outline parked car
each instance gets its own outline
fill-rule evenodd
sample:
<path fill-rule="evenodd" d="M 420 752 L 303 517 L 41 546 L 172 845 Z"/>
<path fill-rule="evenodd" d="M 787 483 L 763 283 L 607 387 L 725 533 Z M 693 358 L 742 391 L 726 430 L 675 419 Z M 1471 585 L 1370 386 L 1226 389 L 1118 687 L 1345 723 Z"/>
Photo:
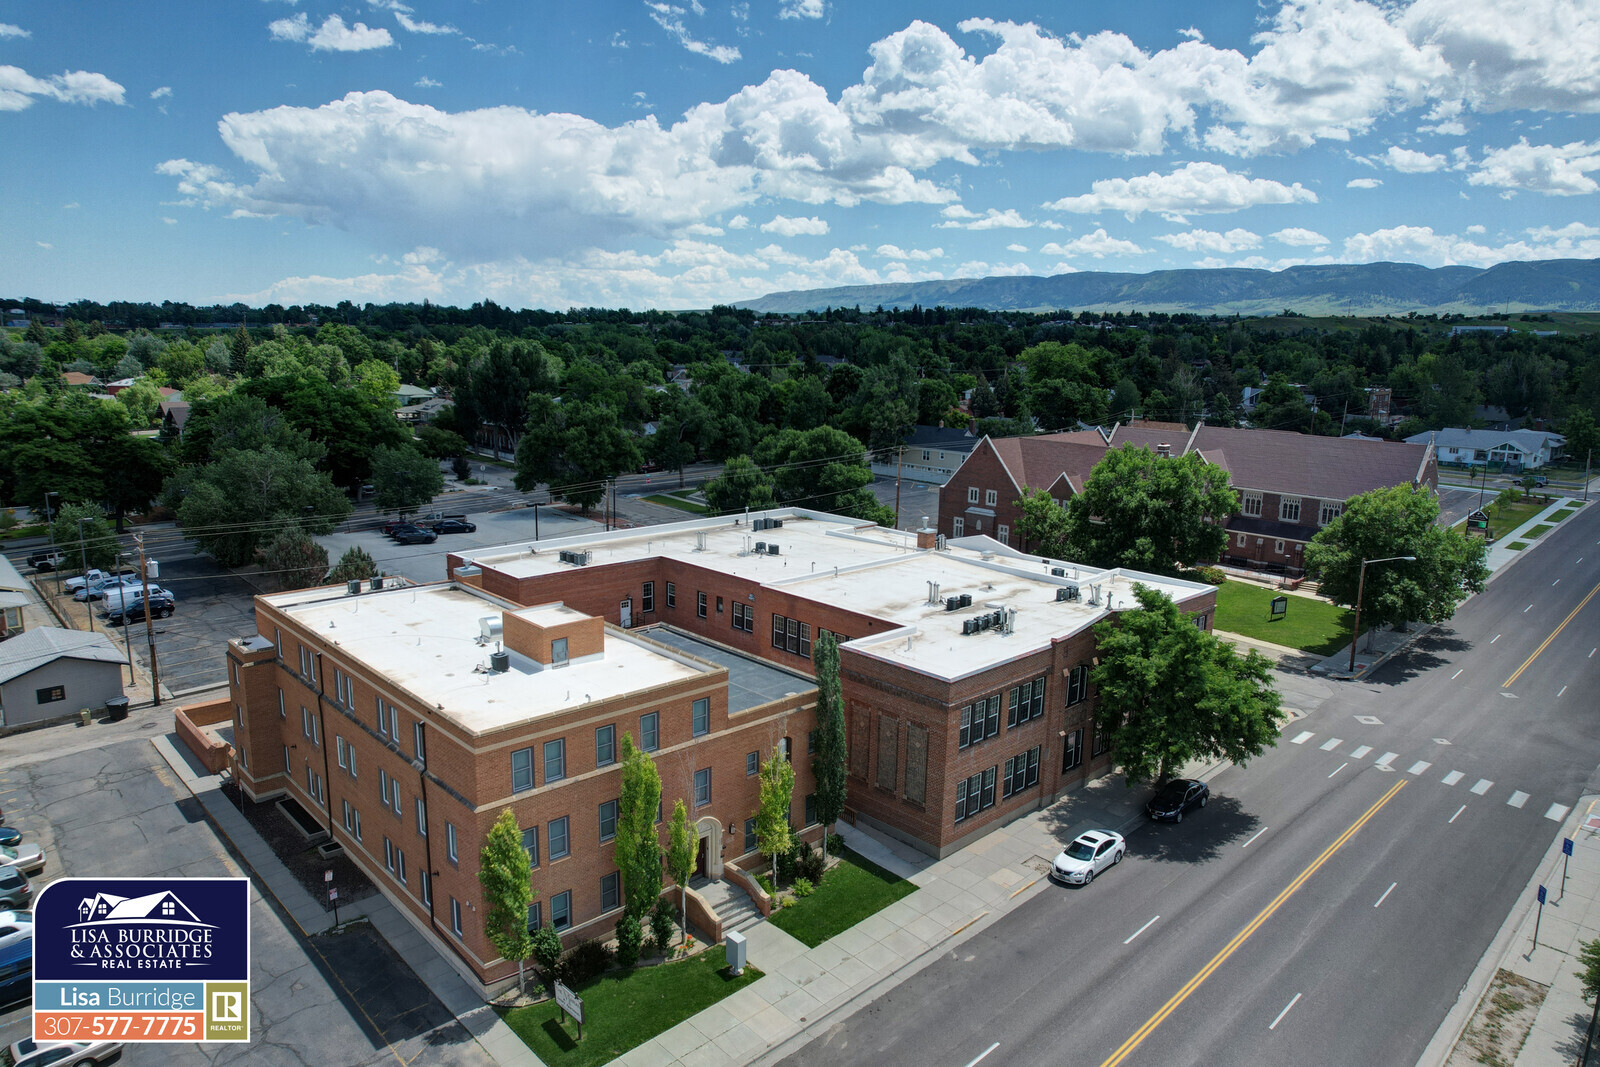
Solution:
<path fill-rule="evenodd" d="M 18 870 L 27 875 L 34 875 L 43 871 L 46 860 L 41 848 L 37 845 L 29 844 L 22 844 L 15 846 L 0 846 L 0 867 L 8 867 Z"/>
<path fill-rule="evenodd" d="M 108 601 L 105 617 L 111 625 L 120 625 L 126 622 L 141 622 L 145 620 L 146 610 L 146 601 L 143 588 L 134 588 L 125 595 Z M 158 619 L 170 617 L 175 611 L 176 598 L 169 590 L 158 586 L 151 586 L 149 602 L 152 616 Z"/>
<path fill-rule="evenodd" d="M 0 1051 L 0 1067 L 82 1067 L 101 1064 L 119 1055 L 124 1049 L 124 1043 L 111 1041 L 75 1042 L 50 1040 L 38 1041 L 31 1038 L 25 1038 Z"/>
<path fill-rule="evenodd" d="M 142 587 L 142 580 L 136 573 L 108 576 L 98 581 L 90 583 L 76 590 L 73 597 L 74 601 L 83 602 L 103 599 L 109 592 L 119 588 Z"/>
<path fill-rule="evenodd" d="M 452 517 L 446 517 L 432 524 L 431 529 L 437 534 L 469 532 L 475 532 L 477 528 L 475 524 L 462 518 Z"/>
<path fill-rule="evenodd" d="M 31 911 L 0 911 L 0 951 L 32 938 L 34 925 Z"/>
<path fill-rule="evenodd" d="M 1525 488 L 1543 488 L 1548 486 L 1548 477 L 1544 475 L 1527 475 L 1523 480 Z"/>
<path fill-rule="evenodd" d="M 1108 830 L 1089 830 L 1080 835 L 1057 856 L 1052 866 L 1051 876 L 1069 884 L 1087 885 L 1100 873 L 1120 862 L 1126 851 L 1124 838 L 1118 833 Z"/>
<path fill-rule="evenodd" d="M 410 545 L 415 544 L 432 543 L 436 541 L 438 536 L 435 532 L 409 524 L 397 528 L 391 536 L 397 543 Z"/>
<path fill-rule="evenodd" d="M 62 586 L 67 590 L 75 593 L 80 590 L 102 584 L 109 578 L 125 577 L 138 574 L 137 570 L 130 568 L 124 568 L 113 571 L 105 571 L 95 568 L 91 568 L 83 574 L 66 579 Z"/>
<path fill-rule="evenodd" d="M 1205 783 L 1188 779 L 1175 779 L 1166 783 L 1146 805 L 1146 813 L 1151 819 L 1181 822 L 1185 812 L 1196 807 L 1205 807 L 1209 797 L 1209 788 Z"/>
<path fill-rule="evenodd" d="M 22 834 L 20 830 L 10 827 L 0 826 L 0 846 L 14 846 L 20 844 L 22 838 Z"/>
<path fill-rule="evenodd" d="M 49 571 L 57 569 L 66 561 L 66 553 L 60 549 L 46 548 L 33 551 L 27 558 L 27 563 L 37 571 Z"/>
<path fill-rule="evenodd" d="M 31 937 L 0 949 L 0 1004 L 7 1005 L 32 999 L 33 941 Z M 18 1060 L 15 1054 L 17 1046 L 13 1045 L 8 1049 L 0 1049 L 0 1064 L 23 1062 Z"/>
<path fill-rule="evenodd" d="M 14 867 L 0 867 L 0 906 L 12 909 L 23 909 L 31 907 L 33 893 L 31 884 L 25 875 Z"/>

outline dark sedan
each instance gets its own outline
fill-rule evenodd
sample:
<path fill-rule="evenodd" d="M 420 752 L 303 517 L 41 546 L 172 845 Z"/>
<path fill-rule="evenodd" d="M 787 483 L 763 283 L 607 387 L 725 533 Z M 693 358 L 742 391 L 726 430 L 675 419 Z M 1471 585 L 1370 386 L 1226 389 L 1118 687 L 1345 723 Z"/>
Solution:
<path fill-rule="evenodd" d="M 470 533 L 476 531 L 476 525 L 470 521 L 454 518 L 445 518 L 434 523 L 431 528 L 436 534 L 457 533 Z"/>
<path fill-rule="evenodd" d="M 430 544 L 436 541 L 438 536 L 434 531 L 420 528 L 415 526 L 400 526 L 391 535 L 396 542 L 407 545 L 422 544 Z"/>
<path fill-rule="evenodd" d="M 1203 782 L 1186 779 L 1175 779 L 1166 783 L 1156 794 L 1146 806 L 1147 815 L 1152 819 L 1182 822 L 1185 812 L 1193 808 L 1206 806 L 1209 796 L 1209 787 Z"/>
<path fill-rule="evenodd" d="M 15 828 L 0 826 L 0 846 L 15 846 L 20 844 L 22 839 L 22 832 Z"/>

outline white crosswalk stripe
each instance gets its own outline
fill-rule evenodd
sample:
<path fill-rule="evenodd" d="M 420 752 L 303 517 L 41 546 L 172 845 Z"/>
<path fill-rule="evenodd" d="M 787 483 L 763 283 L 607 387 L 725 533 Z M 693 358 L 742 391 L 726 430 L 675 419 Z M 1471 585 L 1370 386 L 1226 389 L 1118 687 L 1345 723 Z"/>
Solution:
<path fill-rule="evenodd" d="M 1343 739 L 1333 738 L 1318 747 L 1323 751 L 1331 751 L 1344 742 Z"/>
<path fill-rule="evenodd" d="M 1520 791 L 1514 791 L 1507 803 L 1510 806 L 1518 809 L 1522 808 L 1530 797 L 1530 794 Z"/>
<path fill-rule="evenodd" d="M 1471 788 L 1471 792 L 1481 796 L 1486 794 L 1492 787 L 1494 783 L 1486 779 L 1481 779 Z"/>
<path fill-rule="evenodd" d="M 1446 775 L 1442 780 L 1442 784 L 1449 786 L 1453 786 L 1463 779 L 1464 775 L 1462 772 L 1453 770 Z"/>
<path fill-rule="evenodd" d="M 1397 758 L 1399 754 L 1394 752 L 1385 752 L 1375 763 L 1376 766 L 1387 768 L 1392 761 Z"/>
<path fill-rule="evenodd" d="M 1291 739 L 1290 743 L 1299 745 L 1304 743 L 1315 735 L 1310 731 L 1303 731 L 1295 737 Z"/>
<path fill-rule="evenodd" d="M 1372 747 L 1363 745 L 1354 750 L 1350 755 L 1354 759 L 1361 759 L 1373 751 Z"/>
<path fill-rule="evenodd" d="M 1552 804 L 1546 812 L 1544 817 L 1553 821 L 1561 822 L 1570 809 L 1568 806 L 1559 804 Z"/>
<path fill-rule="evenodd" d="M 1409 768 L 1409 773 L 1413 775 L 1419 775 L 1427 771 L 1433 765 L 1429 762 L 1425 761 L 1418 761 Z"/>

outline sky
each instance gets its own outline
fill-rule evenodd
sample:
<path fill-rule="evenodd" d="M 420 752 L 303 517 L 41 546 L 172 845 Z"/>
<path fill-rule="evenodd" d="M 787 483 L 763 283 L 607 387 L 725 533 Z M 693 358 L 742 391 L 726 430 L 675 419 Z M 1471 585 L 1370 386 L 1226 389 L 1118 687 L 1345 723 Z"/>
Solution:
<path fill-rule="evenodd" d="M 0 190 L 0 293 L 54 300 L 306 303 L 493 300 L 509 307 L 701 308 L 784 290 L 956 277 L 1384 261 L 1485 266 L 1508 260 L 1600 257 L 1600 10 L 1595 0 L 1487 0 L 1048 3 L 1016 0 L 634 0 L 220 0 L 0 2 Z"/>

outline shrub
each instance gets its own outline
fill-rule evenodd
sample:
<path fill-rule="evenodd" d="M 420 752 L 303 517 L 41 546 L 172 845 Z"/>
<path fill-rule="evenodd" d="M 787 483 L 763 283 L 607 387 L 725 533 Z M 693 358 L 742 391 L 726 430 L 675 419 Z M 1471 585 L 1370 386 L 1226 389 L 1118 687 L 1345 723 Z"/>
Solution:
<path fill-rule="evenodd" d="M 1227 574 L 1218 566 L 1200 566 L 1191 572 L 1193 577 L 1197 580 L 1213 586 L 1222 586 L 1227 580 Z"/>
<path fill-rule="evenodd" d="M 820 850 L 813 850 L 808 846 L 803 856 L 797 863 L 797 880 L 803 878 L 815 884 L 822 880 L 825 870 L 825 863 L 824 858 Z"/>
<path fill-rule="evenodd" d="M 619 966 L 626 968 L 635 966 L 640 956 L 643 937 L 643 931 L 637 918 L 625 913 L 616 923 L 616 935 L 617 945 L 615 954 L 616 962 Z"/>
<path fill-rule="evenodd" d="M 823 860 L 820 852 L 815 850 L 804 840 L 796 839 L 789 851 L 779 856 L 778 866 L 780 883 L 792 884 L 797 877 L 806 877 L 814 883 L 822 878 Z"/>
<path fill-rule="evenodd" d="M 845 843 L 841 834 L 835 833 L 830 833 L 827 838 L 827 845 L 829 856 L 841 856 L 845 847 Z"/>
<path fill-rule="evenodd" d="M 604 973 L 612 965 L 612 952 L 598 941 L 591 939 L 578 943 L 562 960 L 558 967 L 558 976 L 568 987 L 574 987 Z"/>
<path fill-rule="evenodd" d="M 552 926 L 547 923 L 533 934 L 532 943 L 533 947 L 532 956 L 539 964 L 549 978 L 556 977 L 563 949 L 561 939 Z"/>
<path fill-rule="evenodd" d="M 777 894 L 769 875 L 763 872 L 755 875 L 755 879 L 760 886 L 770 899 L 776 900 Z"/>
<path fill-rule="evenodd" d="M 650 918 L 651 934 L 661 952 L 665 953 L 671 944 L 674 925 L 674 909 L 670 901 L 665 896 L 657 900 Z"/>
<path fill-rule="evenodd" d="M 660 947 L 654 937 L 652 932 L 646 932 L 643 937 L 641 944 L 640 951 L 641 958 L 648 958 L 659 954 L 661 951 Z"/>
<path fill-rule="evenodd" d="M 807 878 L 803 877 L 797 877 L 794 883 L 793 889 L 796 896 L 802 898 L 810 896 L 815 891 L 815 886 L 813 882 Z"/>
<path fill-rule="evenodd" d="M 471 470 L 469 461 L 463 456 L 458 455 L 452 458 L 452 472 L 458 481 L 467 481 Z"/>

